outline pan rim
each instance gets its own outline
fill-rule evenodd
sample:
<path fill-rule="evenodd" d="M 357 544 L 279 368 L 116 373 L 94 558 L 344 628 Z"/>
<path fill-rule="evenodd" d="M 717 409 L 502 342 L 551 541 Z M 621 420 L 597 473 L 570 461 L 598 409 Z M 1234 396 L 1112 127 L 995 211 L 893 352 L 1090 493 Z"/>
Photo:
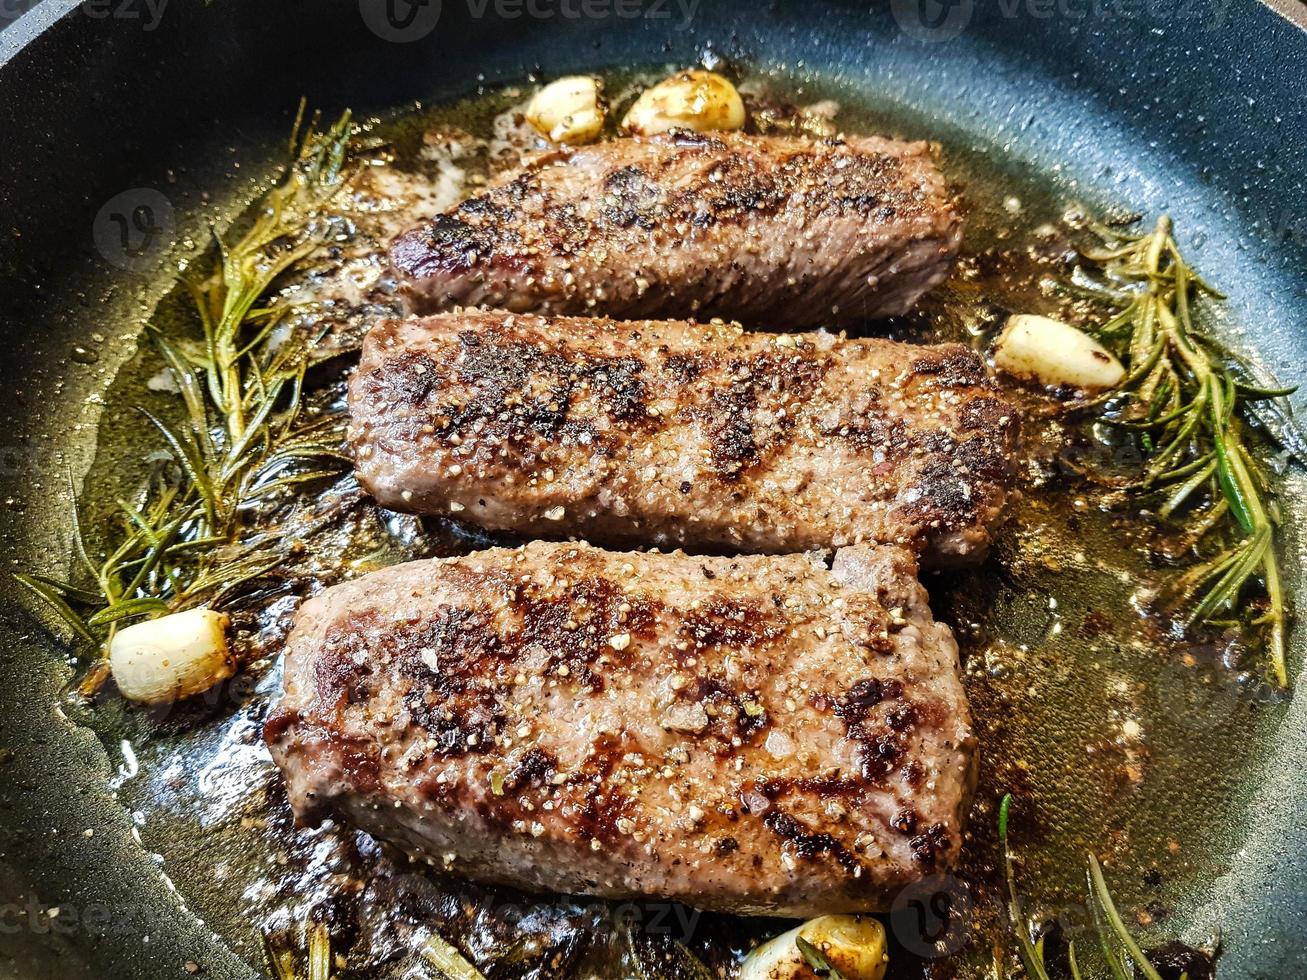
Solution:
<path fill-rule="evenodd" d="M 47 0 L 39 6 L 50 8 L 40 23 L 33 21 L 34 30 L 26 39 L 19 42 L 15 52 L 21 50 L 29 42 L 36 39 L 43 32 L 54 27 L 58 23 L 67 19 L 67 13 L 77 13 L 77 7 L 66 0 Z M 1301 22 L 1287 16 L 1284 11 L 1285 5 L 1291 4 L 1292 0 L 1260 0 L 1260 5 L 1273 15 L 1262 22 L 1263 26 L 1273 27 L 1283 20 L 1287 20 L 1307 30 L 1307 22 Z M 75 32 L 78 24 L 68 23 L 53 32 L 54 36 L 45 40 L 47 44 L 53 44 L 63 37 Z M 44 53 L 46 49 L 44 45 L 34 48 L 27 58 L 31 60 Z M 8 54 L 5 48 L 3 35 L 0 35 L 0 51 L 5 57 L 0 59 L 0 68 L 4 67 L 4 61 Z M 1249 5 L 1239 8 L 1250 14 L 1259 14 L 1258 8 Z M 1281 31 L 1282 34 L 1293 34 L 1296 41 L 1302 39 L 1299 31 Z M 1307 21 L 1307 10 L 1301 12 L 1303 17 Z"/>

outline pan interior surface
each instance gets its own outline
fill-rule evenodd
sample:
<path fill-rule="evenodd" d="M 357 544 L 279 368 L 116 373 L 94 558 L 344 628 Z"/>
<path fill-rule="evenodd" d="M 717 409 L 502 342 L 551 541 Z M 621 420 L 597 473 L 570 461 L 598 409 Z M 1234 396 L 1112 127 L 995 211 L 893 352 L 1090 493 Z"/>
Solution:
<path fill-rule="evenodd" d="M 709 50 L 817 96 L 834 96 L 872 127 L 938 140 L 963 176 L 1012 186 L 1032 224 L 1076 200 L 1091 209 L 1173 215 L 1194 264 L 1229 294 L 1221 327 L 1288 384 L 1307 380 L 1307 299 L 1302 284 L 1307 238 L 1298 222 L 1307 205 L 1300 163 L 1307 148 L 1307 114 L 1297 89 L 1307 69 L 1307 37 L 1257 3 L 1147 17 L 1038 17 L 1021 8 L 965 4 L 967 23 L 930 16 L 930 4 L 895 3 L 868 11 L 848 5 L 702 3 L 690 16 L 622 18 L 502 18 L 447 1 L 432 33 L 406 44 L 370 31 L 357 3 L 225 2 L 165 12 L 155 26 L 40 10 L 7 32 L 0 114 L 13 147 L 0 162 L 0 199 L 10 232 L 0 246 L 6 360 L 2 410 L 7 432 L 2 519 L 11 567 L 63 574 L 69 549 L 69 472 L 79 489 L 98 451 L 97 425 L 120 371 L 136 354 L 141 328 L 175 277 L 113 267 L 96 248 L 95 219 L 103 204 L 128 189 L 158 189 L 171 206 L 177 245 L 158 256 L 161 268 L 193 252 L 208 219 L 221 225 L 250 200 L 276 161 L 296 100 L 387 116 L 416 99 L 436 105 L 540 74 L 696 62 Z M 5 685 L 0 692 L 0 859 L 18 927 L 0 938 L 0 970 L 14 976 L 178 976 L 189 961 L 215 976 L 249 976 L 250 936 L 241 936 L 220 876 L 204 879 L 205 820 L 220 821 L 229 785 L 220 766 L 201 773 L 134 772 L 142 764 L 113 723 L 89 729 L 67 717 L 62 691 L 71 669 L 8 580 L 3 589 Z M 1166 661 L 1159 659 L 1134 677 L 1152 711 L 1171 712 L 1169 740 L 1199 740 L 1214 759 L 1226 742 L 1240 762 L 1237 775 L 1169 769 L 1164 757 L 1135 810 L 1119 807 L 1120 830 L 1159 838 L 1166 823 L 1204 828 L 1175 869 L 1165 933 L 1197 941 L 1218 924 L 1226 934 L 1221 976 L 1290 976 L 1300 972 L 1307 929 L 1298 906 L 1307 880 L 1307 831 L 1296 812 L 1307 770 L 1302 701 L 1274 696 L 1258 683 L 1194 695 Z M 197 816 L 193 837 L 144 825 L 131 801 L 144 777 L 184 797 L 200 788 L 211 812 Z M 1047 598 L 979 579 L 973 593 L 1003 608 L 1012 641 L 1037 648 L 1050 626 Z M 1056 662 L 1037 661 L 1046 709 L 1067 716 L 1120 710 L 1059 686 Z M 1284 490 L 1286 563 L 1295 578 L 1300 562 L 1302 479 L 1292 474 Z M 238 725 L 215 729 L 203 757 L 229 759 L 253 732 Z M 1046 810 L 1024 828 L 1051 838 L 1062 824 Z M 103 95 L 96 101 L 68 88 L 73 68 Z M 1032 867 L 1068 883 L 1080 869 Z M 1103 841 L 1071 839 L 1064 858 Z M 1086 783 L 1077 792 L 1109 796 L 1113 788 Z M 1148 897 L 1141 886 L 1126 884 L 1131 905 Z M 976 847 L 992 847 L 992 831 L 978 827 Z M 1290 664 L 1303 663 L 1300 634 Z"/>

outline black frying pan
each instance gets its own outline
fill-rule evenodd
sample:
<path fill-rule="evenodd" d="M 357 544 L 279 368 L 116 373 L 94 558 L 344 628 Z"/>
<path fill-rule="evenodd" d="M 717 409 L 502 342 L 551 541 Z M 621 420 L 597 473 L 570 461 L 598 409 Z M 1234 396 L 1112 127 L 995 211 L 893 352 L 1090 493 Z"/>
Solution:
<path fill-rule="evenodd" d="M 561 3 L 538 3 L 552 17 L 511 16 L 518 6 L 446 0 L 432 29 L 425 10 L 364 0 L 177 0 L 153 9 L 141 0 L 105 0 L 84 7 L 48 0 L 0 34 L 0 447 L 0 532 L 9 566 L 62 572 L 68 551 L 66 472 L 80 478 L 92 457 L 98 393 L 134 349 L 124 330 L 153 305 L 157 279 L 117 265 L 97 214 L 123 191 L 162 188 L 172 209 L 160 234 L 202 237 L 203 192 L 248 197 L 241 173 L 260 173 L 287 130 L 286 109 L 305 94 L 314 105 L 380 111 L 411 100 L 466 94 L 481 74 L 490 82 L 603 66 L 695 61 L 705 43 L 760 65 L 782 62 L 864 90 L 1053 178 L 1081 199 L 1176 215 L 1200 269 L 1216 271 L 1247 337 L 1286 382 L 1307 382 L 1307 10 L 1288 0 L 1274 8 L 1247 0 L 1172 0 L 1150 4 L 1024 0 L 893 0 L 876 4 L 708 2 L 695 5 L 687 22 L 675 0 L 636 8 L 590 5 L 591 16 L 565 17 Z M 131 821 L 107 790 L 108 756 L 96 737 L 64 720 L 56 708 L 71 669 L 6 579 L 0 589 L 0 975 L 27 978 L 186 976 L 183 963 L 198 960 L 214 978 L 252 974 L 186 906 L 209 882 L 168 880 L 131 836 Z M 1222 977 L 1295 977 L 1307 972 L 1307 703 L 1299 696 L 1242 789 L 1220 802 L 1230 828 L 1226 875 L 1205 882 L 1189 906 L 1216 910 L 1227 931 Z M 72 926 L 40 921 L 53 905 L 76 912 Z M 1289 548 L 1297 548 L 1302 509 L 1290 516 Z M 98 333 L 94 356 L 75 351 Z"/>

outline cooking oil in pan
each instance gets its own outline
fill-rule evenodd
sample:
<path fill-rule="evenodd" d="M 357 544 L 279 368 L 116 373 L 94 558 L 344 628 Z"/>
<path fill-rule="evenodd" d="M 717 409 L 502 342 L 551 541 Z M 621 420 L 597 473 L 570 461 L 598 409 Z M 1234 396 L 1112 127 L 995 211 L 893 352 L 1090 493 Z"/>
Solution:
<path fill-rule="evenodd" d="M 890 915 L 891 976 L 992 976 L 994 950 L 1009 948 L 995 828 L 999 798 L 1015 793 L 1011 832 L 1027 914 L 1056 923 L 1064 940 L 1090 929 L 1084 873 L 1089 850 L 1103 861 L 1118 903 L 1147 945 L 1193 926 L 1194 903 L 1240 842 L 1229 829 L 1262 745 L 1281 715 L 1279 693 L 1263 681 L 1257 658 L 1230 635 L 1178 641 L 1149 612 L 1149 596 L 1168 572 L 1155 557 L 1165 535 L 1136 510 L 1116 508 L 1067 464 L 1077 453 L 1108 452 L 1072 428 L 1039 396 L 1017 393 L 1025 403 L 1020 501 L 989 562 L 977 571 L 927 576 L 933 609 L 957 631 L 981 747 L 980 774 L 963 861 L 955 876 Z M 453 942 L 491 977 L 694 976 L 694 958 L 729 977 L 741 952 L 782 925 L 707 914 L 654 902 L 619 903 L 519 894 L 433 875 L 346 827 L 296 828 L 260 735 L 261 721 L 280 684 L 275 659 L 297 597 L 288 591 L 238 613 L 247 668 L 238 683 L 163 715 L 101 705 L 85 716 L 114 753 L 127 738 L 136 760 L 116 776 L 121 803 L 138 815 L 139 834 L 194 911 L 254 963 L 260 930 L 291 946 L 302 943 L 307 920 L 327 923 L 347 976 L 411 976 L 414 951 L 432 931 Z M 964 256 L 955 275 L 911 316 L 876 329 L 911 341 L 959 340 L 982 348 L 1010 312 L 1037 312 L 1081 322 L 1103 311 L 1046 285 L 1067 276 L 1074 239 L 1064 218 L 1072 203 L 1055 183 L 996 164 L 1002 152 L 968 133 L 867 103 L 848 90 L 776 72 L 747 76 L 753 104 L 779 106 L 773 120 L 795 119 L 787 105 L 818 106 L 807 122 L 819 128 L 833 113 L 835 129 L 935 139 L 968 213 Z M 346 261 L 354 292 L 340 289 L 340 256 L 294 275 L 304 296 L 385 305 L 384 284 L 365 254 L 404 216 L 377 214 L 376 201 L 413 192 L 426 209 L 446 206 L 517 156 L 523 128 L 518 108 L 529 88 L 488 91 L 456 104 L 406 113 L 368 128 L 369 183 L 355 194 L 358 257 Z M 441 523 L 379 512 L 346 479 L 329 491 L 340 517 L 297 564 L 297 591 L 395 560 L 472 550 L 489 540 Z M 160 406 L 158 359 L 144 352 L 114 384 L 83 502 L 95 519 L 140 478 L 140 445 L 154 445 L 133 406 Z M 338 400 L 348 357 L 315 372 L 318 401 Z M 161 305 L 154 321 L 177 331 L 192 330 L 181 291 Z M 336 340 L 348 348 L 367 318 L 341 315 Z M 620 105 L 637 76 L 611 76 L 608 89 Z M 937 919 L 939 893 L 953 902 L 953 920 Z"/>

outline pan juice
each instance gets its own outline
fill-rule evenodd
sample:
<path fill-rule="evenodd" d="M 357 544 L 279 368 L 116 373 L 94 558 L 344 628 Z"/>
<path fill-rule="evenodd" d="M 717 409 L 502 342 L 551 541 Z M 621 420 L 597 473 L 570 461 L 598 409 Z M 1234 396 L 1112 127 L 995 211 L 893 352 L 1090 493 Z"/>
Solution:
<path fill-rule="evenodd" d="M 1159 557 L 1167 532 L 1135 509 L 1120 508 L 1076 473 L 1076 461 L 1121 449 L 1089 440 L 1041 397 L 1016 391 L 1023 418 L 1020 499 L 987 564 L 976 570 L 926 575 L 933 610 L 957 632 L 980 746 L 980 770 L 964 852 L 958 870 L 912 893 L 887 917 L 892 977 L 991 977 L 996 951 L 1011 950 L 996 830 L 998 801 L 1014 793 L 1010 834 L 1025 913 L 1085 949 L 1096 946 L 1085 895 L 1086 852 L 1101 859 L 1119 909 L 1146 948 L 1178 936 L 1198 940 L 1219 923 L 1202 919 L 1202 896 L 1240 845 L 1237 817 L 1261 754 L 1283 711 L 1283 698 L 1262 680 L 1259 659 L 1228 635 L 1178 638 L 1150 613 L 1149 596 L 1173 571 Z M 256 597 L 235 612 L 244 671 L 231 684 L 164 713 L 136 710 L 110 699 L 84 714 L 115 758 L 134 757 L 114 778 L 120 801 L 134 815 L 141 840 L 193 912 L 252 964 L 260 962 L 259 931 L 279 946 L 304 950 L 307 922 L 327 923 L 343 977 L 425 977 L 413 954 L 433 932 L 453 943 L 488 977 L 653 977 L 734 976 L 739 956 L 786 924 L 708 914 L 651 899 L 624 903 L 512 892 L 443 876 L 346 827 L 296 828 L 260 728 L 280 683 L 277 656 L 298 597 L 346 575 L 417 557 L 456 554 L 507 541 L 442 521 L 381 512 L 346 477 L 303 506 L 336 507 L 339 516 L 295 561 L 292 586 Z M 966 240 L 956 273 L 908 316 L 865 329 L 912 342 L 961 341 L 984 351 L 1009 313 L 1029 311 L 1090 324 L 1105 310 L 1049 284 L 1067 280 L 1079 235 L 1069 212 L 1111 213 L 1112 201 L 1007 161 L 1003 145 L 832 81 L 780 68 L 742 71 L 751 110 L 777 127 L 803 125 L 934 140 L 965 208 Z M 357 222 L 379 237 L 387 224 L 370 211 L 380 190 L 440 181 L 443 195 L 454 201 L 516 158 L 525 144 L 521 108 L 534 86 L 526 82 L 370 122 L 362 138 L 371 184 L 350 189 Z M 142 476 L 141 447 L 159 443 L 134 406 L 160 406 L 160 360 L 144 346 L 113 386 L 83 501 L 91 529 Z M 338 405 L 360 323 L 338 330 L 345 355 L 313 371 L 314 404 Z M 336 288 L 339 269 L 324 257 L 277 287 L 284 296 Z M 603 73 L 615 118 L 654 71 Z M 178 289 L 157 310 L 153 321 L 177 336 L 194 329 L 185 295 Z M 351 271 L 365 280 L 377 272 L 362 261 Z"/>

